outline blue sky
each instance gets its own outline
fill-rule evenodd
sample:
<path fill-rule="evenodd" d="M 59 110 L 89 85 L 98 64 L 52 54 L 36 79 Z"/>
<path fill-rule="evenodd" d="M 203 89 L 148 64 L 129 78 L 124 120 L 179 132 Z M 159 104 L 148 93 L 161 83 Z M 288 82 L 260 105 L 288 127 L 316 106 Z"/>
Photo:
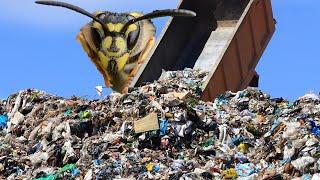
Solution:
<path fill-rule="evenodd" d="M 47 7 L 34 4 L 32 0 L 0 0 L 0 60 L 1 64 L 0 93 L 0 98 L 4 99 L 10 94 L 25 88 L 37 88 L 55 94 L 67 97 L 74 95 L 91 98 L 97 97 L 94 87 L 98 85 L 103 85 L 103 79 L 88 58 L 75 38 L 79 30 L 86 22 L 91 21 L 88 18 L 60 8 Z M 260 88 L 273 96 L 294 99 L 308 92 L 319 92 L 320 63 L 318 59 L 320 36 L 319 10 L 320 0 L 273 0 L 273 11 L 278 23 L 276 32 L 257 68 L 260 75 Z M 117 11 L 121 12 L 136 11 L 149 12 L 156 9 L 175 8 L 178 0 L 137 0 L 133 1 L 125 0 L 84 0 L 78 1 L 72 0 L 65 1 L 80 6 L 91 12 L 99 10 Z M 160 32 L 167 18 L 153 20 Z"/>

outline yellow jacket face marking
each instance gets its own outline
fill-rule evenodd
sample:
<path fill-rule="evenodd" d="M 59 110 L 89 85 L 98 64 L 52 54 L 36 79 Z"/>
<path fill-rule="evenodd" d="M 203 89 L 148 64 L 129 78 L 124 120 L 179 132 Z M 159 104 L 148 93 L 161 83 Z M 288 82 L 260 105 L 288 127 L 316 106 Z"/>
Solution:
<path fill-rule="evenodd" d="M 124 69 L 124 67 L 129 59 L 129 53 L 127 53 L 125 54 L 117 60 L 118 65 L 118 69 L 119 71 Z"/>
<path fill-rule="evenodd" d="M 127 52 L 127 47 L 126 40 L 124 38 L 120 37 L 115 37 L 107 36 L 102 42 L 102 48 L 104 52 L 105 52 L 107 56 L 112 57 L 119 57 L 123 55 L 123 54 Z"/>
<path fill-rule="evenodd" d="M 108 66 L 108 64 L 110 60 L 108 57 L 103 54 L 103 52 L 99 51 L 98 54 L 100 61 L 100 63 L 103 69 L 106 70 Z"/>
<path fill-rule="evenodd" d="M 122 29 L 124 25 L 125 24 L 119 23 L 116 24 L 110 23 L 107 24 L 108 29 L 112 32 L 120 32 Z"/>
<path fill-rule="evenodd" d="M 111 36 L 107 36 L 104 40 L 103 38 L 102 44 L 102 47 L 105 52 L 108 52 L 108 50 L 111 46 L 113 39 Z"/>
<path fill-rule="evenodd" d="M 126 52 L 127 46 L 125 39 L 124 39 L 120 37 L 116 37 L 115 40 L 116 47 L 120 49 L 120 53 L 123 53 L 125 50 Z"/>
<path fill-rule="evenodd" d="M 118 68 L 118 71 L 123 70 L 129 58 L 129 53 L 126 53 L 115 61 L 117 61 Z M 103 52 L 99 51 L 98 54 L 100 60 L 100 64 L 103 69 L 105 70 L 109 67 L 108 66 L 110 59 L 106 56 L 105 56 Z"/>
<path fill-rule="evenodd" d="M 137 31 L 138 27 L 136 24 L 131 24 L 127 29 L 125 33 L 126 37 L 118 36 L 108 36 L 103 39 L 101 43 L 101 47 L 106 56 L 111 57 L 119 57 L 128 52 L 127 42 L 127 38 L 131 32 Z M 123 26 L 125 25 L 121 23 L 113 24 L 115 23 L 107 23 L 106 26 L 107 26 L 109 31 L 118 33 L 122 31 Z M 102 38 L 105 34 L 105 33 L 100 23 L 94 22 L 92 26 L 93 28 L 97 29 L 97 30 Z M 134 14 L 134 16 L 140 16 L 140 14 L 136 13 L 138 14 Z"/>

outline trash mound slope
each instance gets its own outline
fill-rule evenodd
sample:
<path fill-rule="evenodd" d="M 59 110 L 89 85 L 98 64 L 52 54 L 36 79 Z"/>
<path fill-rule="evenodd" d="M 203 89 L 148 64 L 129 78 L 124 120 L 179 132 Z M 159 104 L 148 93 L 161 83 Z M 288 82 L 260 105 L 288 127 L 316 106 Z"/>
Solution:
<path fill-rule="evenodd" d="M 40 180 L 67 179 L 113 179 L 117 178 L 140 179 L 302 179 L 320 179 L 320 148 L 319 144 L 320 130 L 319 124 L 320 114 L 320 99 L 318 95 L 308 94 L 291 103 L 281 98 L 273 98 L 257 89 L 251 88 L 236 93 L 228 92 L 219 96 L 214 102 L 204 102 L 200 100 L 201 86 L 207 73 L 187 69 L 183 71 L 164 72 L 158 81 L 138 88 L 130 89 L 130 93 L 123 95 L 114 93 L 103 99 L 97 100 L 88 100 L 76 97 L 68 99 L 48 94 L 39 90 L 29 89 L 12 95 L 6 100 L 0 101 L 0 179 L 36 179 Z"/>

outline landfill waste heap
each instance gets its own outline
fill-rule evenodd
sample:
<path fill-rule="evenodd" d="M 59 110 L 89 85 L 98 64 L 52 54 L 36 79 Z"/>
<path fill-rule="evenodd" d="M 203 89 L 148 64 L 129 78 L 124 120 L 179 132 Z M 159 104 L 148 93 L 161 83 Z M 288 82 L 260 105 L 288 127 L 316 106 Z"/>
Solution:
<path fill-rule="evenodd" d="M 6 100 L 0 101 L 0 179 L 33 179 L 42 180 L 65 179 L 170 179 L 267 179 L 301 179 L 320 179 L 320 148 L 319 144 L 320 132 L 319 122 L 320 118 L 320 99 L 318 95 L 308 94 L 291 103 L 281 98 L 273 98 L 253 87 L 236 93 L 228 92 L 219 96 L 214 102 L 204 102 L 200 100 L 201 86 L 207 73 L 189 69 L 181 71 L 164 72 L 158 81 L 136 88 L 132 88 L 129 93 L 123 95 L 114 93 L 101 100 L 90 100 L 74 97 L 68 99 L 48 94 L 39 90 L 29 89 L 12 95 Z"/>

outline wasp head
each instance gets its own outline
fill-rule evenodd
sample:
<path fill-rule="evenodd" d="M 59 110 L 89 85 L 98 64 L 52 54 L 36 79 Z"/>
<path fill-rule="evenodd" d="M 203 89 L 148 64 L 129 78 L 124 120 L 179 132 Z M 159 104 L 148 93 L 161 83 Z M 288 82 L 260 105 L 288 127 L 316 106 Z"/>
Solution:
<path fill-rule="evenodd" d="M 121 13 L 101 12 L 97 12 L 93 14 L 103 22 L 103 24 L 96 22 L 92 22 L 92 26 L 98 34 L 101 41 L 100 43 L 100 49 L 103 53 L 103 54 L 109 58 L 118 58 L 123 56 L 130 52 L 133 48 L 138 39 L 140 31 L 140 26 L 136 24 L 125 25 L 130 21 L 135 18 L 131 15 L 126 13 Z"/>

